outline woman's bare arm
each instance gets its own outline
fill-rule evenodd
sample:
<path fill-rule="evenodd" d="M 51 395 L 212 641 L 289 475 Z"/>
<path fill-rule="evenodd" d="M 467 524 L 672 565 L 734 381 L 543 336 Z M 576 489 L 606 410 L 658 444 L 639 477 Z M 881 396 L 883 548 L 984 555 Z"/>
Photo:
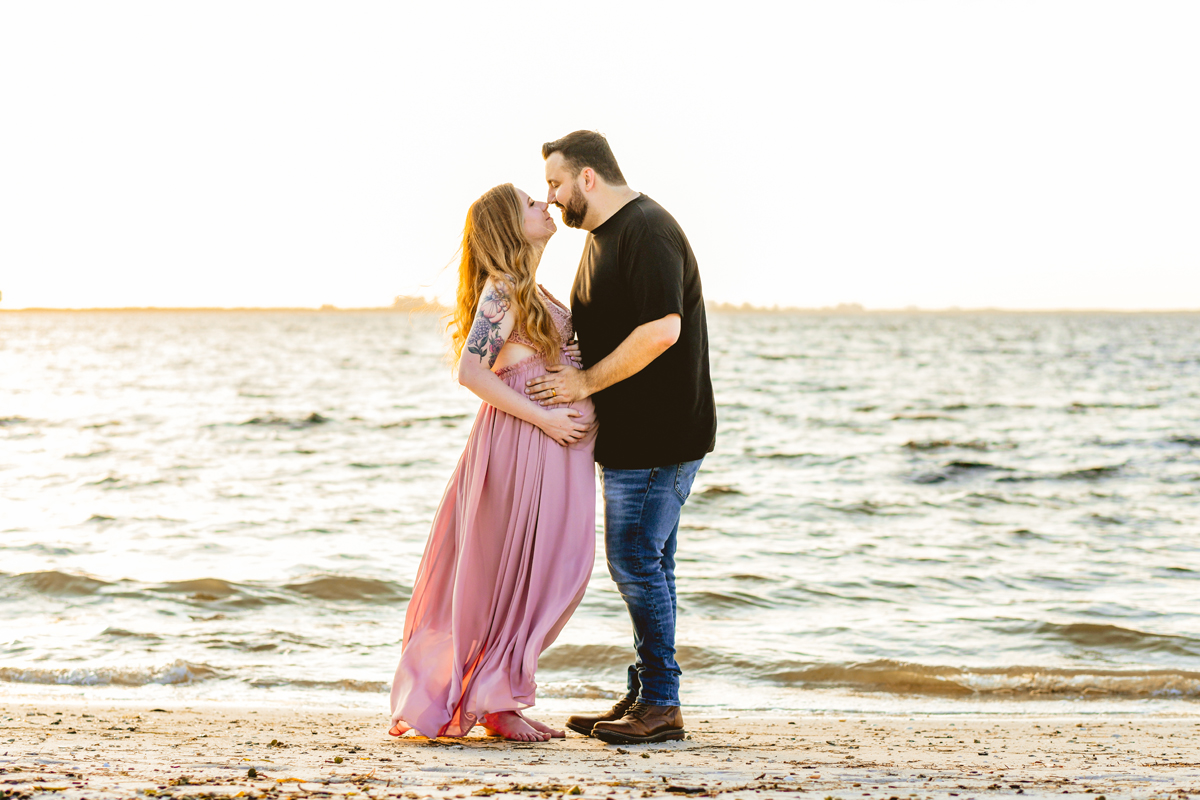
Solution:
<path fill-rule="evenodd" d="M 473 325 L 459 359 L 458 370 L 458 382 L 469 389 L 485 402 L 499 410 L 537 426 L 560 444 L 569 444 L 583 437 L 591 426 L 575 422 L 574 418 L 582 415 L 574 409 L 544 409 L 528 400 L 523 394 L 505 384 L 492 370 L 498 356 L 515 324 L 512 302 L 508 287 L 489 279 L 483 289 Z"/>

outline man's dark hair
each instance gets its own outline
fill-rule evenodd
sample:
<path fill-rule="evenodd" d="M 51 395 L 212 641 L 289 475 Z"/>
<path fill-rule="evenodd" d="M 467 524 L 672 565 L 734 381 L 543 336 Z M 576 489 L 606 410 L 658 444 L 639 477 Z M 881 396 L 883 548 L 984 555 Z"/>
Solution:
<path fill-rule="evenodd" d="M 613 185 L 628 185 L 605 137 L 597 131 L 578 130 L 556 140 L 542 145 L 542 155 L 545 160 L 555 152 L 561 153 L 565 163 L 574 178 L 585 168 L 589 167 L 607 183 Z"/>

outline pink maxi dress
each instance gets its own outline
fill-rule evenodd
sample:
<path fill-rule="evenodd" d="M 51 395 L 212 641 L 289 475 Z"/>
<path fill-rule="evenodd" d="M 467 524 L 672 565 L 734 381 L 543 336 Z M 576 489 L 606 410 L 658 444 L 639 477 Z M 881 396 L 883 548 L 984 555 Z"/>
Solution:
<path fill-rule="evenodd" d="M 593 454 L 595 430 L 569 448 L 559 445 L 535 426 L 483 403 L 434 519 L 405 618 L 402 652 L 391 690 L 392 720 L 429 737 L 466 735 L 484 714 L 529 708 L 535 701 L 538 656 L 551 645 L 583 597 L 593 567 L 595 547 L 595 472 Z M 500 379 L 523 395 L 526 380 L 544 373 L 546 362 L 540 353 L 496 372 Z M 564 343 L 574 335 L 569 311 L 541 289 L 541 296 Z M 590 399 L 570 404 L 589 422 L 595 418 Z M 509 340 L 530 345 L 515 329 Z"/>

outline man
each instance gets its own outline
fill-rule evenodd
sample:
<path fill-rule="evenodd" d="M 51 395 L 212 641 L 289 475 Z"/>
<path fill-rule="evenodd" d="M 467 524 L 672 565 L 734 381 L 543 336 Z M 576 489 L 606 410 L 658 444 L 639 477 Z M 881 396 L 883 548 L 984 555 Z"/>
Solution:
<path fill-rule="evenodd" d="M 599 423 L 595 449 L 605 501 L 605 542 L 609 570 L 627 605 L 633 624 L 637 662 L 628 669 L 628 694 L 606 714 L 570 717 L 568 727 L 611 743 L 636 743 L 681 739 L 686 735 L 678 697 L 680 670 L 675 658 L 676 598 L 674 568 L 680 513 L 704 456 L 715 448 L 716 414 L 710 375 L 705 309 L 696 259 L 679 224 L 658 203 L 628 186 L 605 138 L 597 132 L 577 131 L 542 147 L 551 203 L 559 207 L 566 225 L 590 231 L 572 291 L 572 312 L 583 355 L 583 371 L 559 364 L 528 383 L 526 393 L 546 406 L 593 396 Z"/>

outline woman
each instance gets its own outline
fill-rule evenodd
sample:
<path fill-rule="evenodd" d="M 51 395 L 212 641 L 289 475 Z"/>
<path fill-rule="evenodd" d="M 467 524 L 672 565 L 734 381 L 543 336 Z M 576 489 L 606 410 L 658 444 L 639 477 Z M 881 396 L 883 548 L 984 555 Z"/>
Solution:
<path fill-rule="evenodd" d="M 564 359 L 578 361 L 569 311 L 535 284 L 535 274 L 544 246 L 557 229 L 544 204 L 507 184 L 490 189 L 469 208 L 464 231 L 456 306 L 450 325 L 459 381 L 484 401 L 434 520 L 405 619 L 403 646 L 391 693 L 394 737 L 413 729 L 426 736 L 464 736 L 478 723 L 492 734 L 520 741 L 544 741 L 565 735 L 520 713 L 534 704 L 538 655 L 554 641 L 581 599 L 593 566 L 595 526 L 594 413 L 590 400 L 547 409 L 524 395 L 525 381 Z"/>

